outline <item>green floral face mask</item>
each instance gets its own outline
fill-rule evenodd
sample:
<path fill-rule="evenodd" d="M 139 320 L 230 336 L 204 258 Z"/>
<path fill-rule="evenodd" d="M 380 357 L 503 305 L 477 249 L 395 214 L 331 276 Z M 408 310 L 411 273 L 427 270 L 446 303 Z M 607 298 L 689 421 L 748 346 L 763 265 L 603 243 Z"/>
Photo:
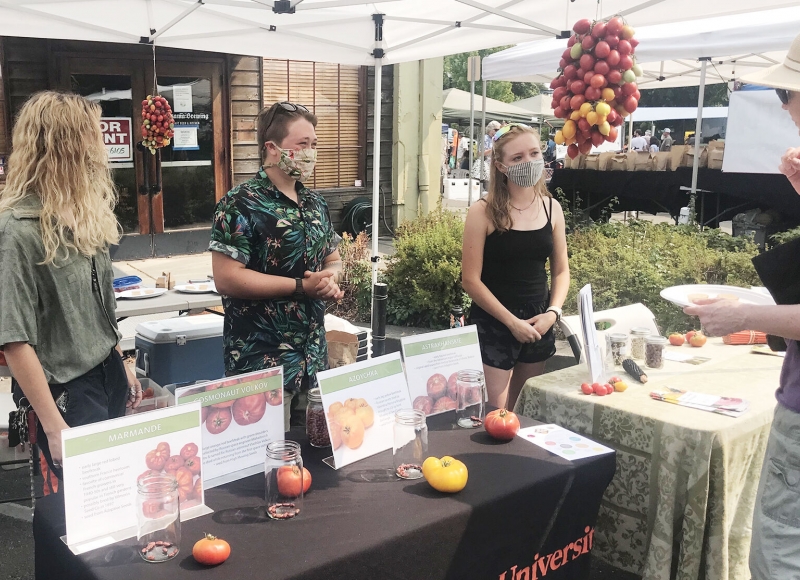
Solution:
<path fill-rule="evenodd" d="M 278 167 L 291 178 L 302 182 L 310 178 L 313 173 L 317 158 L 317 150 L 311 148 L 298 150 L 286 149 L 282 149 L 273 143 L 280 153 L 280 158 L 277 163 L 265 165 L 265 168 L 272 167 Z"/>

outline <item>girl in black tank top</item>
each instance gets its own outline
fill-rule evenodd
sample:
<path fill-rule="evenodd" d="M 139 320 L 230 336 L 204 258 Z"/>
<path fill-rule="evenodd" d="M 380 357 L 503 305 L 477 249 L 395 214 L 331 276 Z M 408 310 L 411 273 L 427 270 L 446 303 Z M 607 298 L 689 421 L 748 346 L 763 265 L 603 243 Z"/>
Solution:
<path fill-rule="evenodd" d="M 473 301 L 469 321 L 477 326 L 490 405 L 512 408 L 525 381 L 543 372 L 545 361 L 555 353 L 554 326 L 560 317 L 561 308 L 569 287 L 569 276 L 563 214 L 560 207 L 547 192 L 541 148 L 536 131 L 524 125 L 512 125 L 501 128 L 494 136 L 489 195 L 471 208 L 466 219 L 463 248 L 462 285 Z M 545 265 L 549 258 L 553 288 L 548 288 L 548 277 Z"/>

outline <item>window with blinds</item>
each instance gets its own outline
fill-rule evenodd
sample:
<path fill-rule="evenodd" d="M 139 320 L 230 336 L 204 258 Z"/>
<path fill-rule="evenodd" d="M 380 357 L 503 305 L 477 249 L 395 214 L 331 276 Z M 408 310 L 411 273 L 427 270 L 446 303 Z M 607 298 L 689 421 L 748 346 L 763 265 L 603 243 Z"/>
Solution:
<path fill-rule="evenodd" d="M 362 88 L 366 85 L 362 67 L 314 62 L 275 60 L 265 59 L 263 66 L 263 101 L 265 106 L 282 101 L 288 101 L 304 105 L 317 116 L 318 160 L 312 181 L 308 186 L 317 189 L 352 187 L 355 181 L 364 179 L 366 131 L 363 121 L 365 103 Z"/>

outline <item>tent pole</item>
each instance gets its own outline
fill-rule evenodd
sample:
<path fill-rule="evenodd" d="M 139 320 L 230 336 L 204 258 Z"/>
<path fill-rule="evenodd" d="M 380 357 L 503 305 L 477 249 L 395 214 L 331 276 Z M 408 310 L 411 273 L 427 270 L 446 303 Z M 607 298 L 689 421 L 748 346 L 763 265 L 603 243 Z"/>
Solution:
<path fill-rule="evenodd" d="M 700 147 L 702 143 L 701 129 L 703 114 L 705 84 L 707 64 L 709 60 L 708 56 L 700 59 L 701 63 L 698 102 L 697 118 L 696 122 L 695 139 L 692 176 L 689 206 L 689 211 L 690 223 L 696 223 L 696 216 L 695 212 L 700 153 Z M 703 224 L 701 223 L 701 230 Z"/>
<path fill-rule="evenodd" d="M 468 175 L 468 206 L 471 206 L 472 198 L 472 186 L 473 182 L 472 175 L 473 158 L 474 136 L 474 107 L 475 83 L 474 76 L 472 76 L 470 82 L 470 127 L 468 156 L 469 160 Z"/>
<path fill-rule="evenodd" d="M 482 78 L 482 107 L 481 126 L 481 130 L 484 131 L 486 126 L 487 92 L 487 81 Z M 482 182 L 488 180 L 489 176 L 485 174 L 484 169 L 485 166 L 483 162 L 485 159 L 484 152 L 485 154 L 485 138 L 481 138 L 479 145 L 481 165 L 481 185 L 479 185 L 480 191 L 479 198 L 482 193 Z"/>
<path fill-rule="evenodd" d="M 381 110 L 382 58 L 375 58 L 374 103 L 374 117 L 373 122 L 374 136 L 372 178 L 373 191 L 372 200 L 372 282 L 373 288 L 377 282 L 379 246 L 379 219 L 380 197 L 380 154 L 381 145 L 380 141 L 381 127 Z"/>

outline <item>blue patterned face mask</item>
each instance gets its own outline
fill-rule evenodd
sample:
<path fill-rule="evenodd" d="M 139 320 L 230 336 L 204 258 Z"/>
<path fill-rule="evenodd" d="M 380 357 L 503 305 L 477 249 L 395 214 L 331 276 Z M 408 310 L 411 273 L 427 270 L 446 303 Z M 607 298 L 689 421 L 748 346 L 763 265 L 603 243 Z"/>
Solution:
<path fill-rule="evenodd" d="M 544 168 L 544 159 L 536 159 L 507 167 L 506 175 L 509 180 L 520 187 L 532 187 L 541 179 Z"/>
<path fill-rule="evenodd" d="M 278 162 L 274 164 L 265 165 L 265 167 L 278 167 L 290 177 L 301 182 L 308 180 L 313 173 L 317 158 L 317 150 L 312 148 L 298 150 L 286 149 L 282 149 L 273 143 L 280 153 L 280 158 Z"/>

